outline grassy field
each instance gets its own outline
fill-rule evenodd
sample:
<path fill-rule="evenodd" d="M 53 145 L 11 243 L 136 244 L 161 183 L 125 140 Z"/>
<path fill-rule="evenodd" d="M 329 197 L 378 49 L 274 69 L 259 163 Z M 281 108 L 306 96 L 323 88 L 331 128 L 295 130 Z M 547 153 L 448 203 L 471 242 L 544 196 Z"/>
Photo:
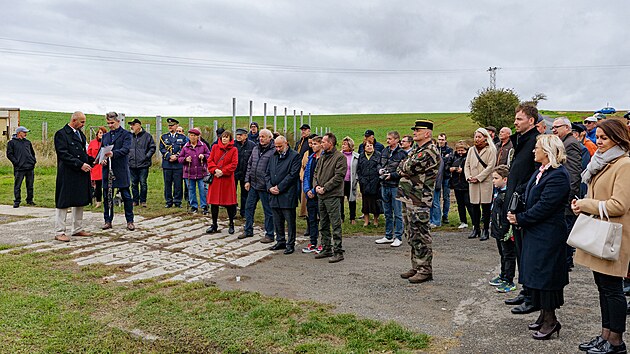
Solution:
<path fill-rule="evenodd" d="M 310 302 L 301 302 L 238 291 L 222 291 L 212 284 L 147 281 L 124 286 L 104 280 L 105 276 L 112 273 L 112 269 L 102 266 L 77 267 L 70 256 L 62 253 L 24 254 L 18 252 L 0 256 L 0 353 L 28 353 L 39 352 L 62 353 L 74 352 L 181 353 L 219 352 L 232 353 L 322 353 L 409 352 L 427 348 L 429 336 L 409 331 L 396 324 L 358 318 L 349 314 L 333 314 L 330 307 Z M 143 329 L 140 333 L 132 333 L 136 329 Z"/>

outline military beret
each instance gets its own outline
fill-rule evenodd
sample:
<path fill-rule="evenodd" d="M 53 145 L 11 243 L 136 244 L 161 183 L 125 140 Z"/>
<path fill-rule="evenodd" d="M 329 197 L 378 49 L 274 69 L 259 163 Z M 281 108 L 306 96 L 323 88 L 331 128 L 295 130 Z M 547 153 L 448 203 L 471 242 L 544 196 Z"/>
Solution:
<path fill-rule="evenodd" d="M 418 119 L 420 120 L 416 120 L 415 123 L 414 127 L 410 128 L 413 130 L 418 129 L 426 129 L 433 130 L 433 122 L 429 120 L 428 120 Z"/>

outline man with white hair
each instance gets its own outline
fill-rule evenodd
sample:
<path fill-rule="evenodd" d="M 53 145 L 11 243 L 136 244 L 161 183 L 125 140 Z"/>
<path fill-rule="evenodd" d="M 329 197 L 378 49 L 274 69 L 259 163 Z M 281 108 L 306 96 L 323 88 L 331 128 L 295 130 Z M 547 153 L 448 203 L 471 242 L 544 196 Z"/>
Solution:
<path fill-rule="evenodd" d="M 510 163 L 509 155 L 511 155 L 511 151 L 513 151 L 513 144 L 510 138 L 512 133 L 511 129 L 507 127 L 502 127 L 499 132 L 499 143 L 496 144 L 497 156 L 496 166 L 505 165 L 509 167 Z"/>
<path fill-rule="evenodd" d="M 296 237 L 296 210 L 300 193 L 298 182 L 301 165 L 301 157 L 297 151 L 290 148 L 286 138 L 281 135 L 274 140 L 275 150 L 275 154 L 270 158 L 265 178 L 266 185 L 266 189 L 269 193 L 269 203 L 272 209 L 275 233 L 276 231 L 276 244 L 269 249 L 273 250 L 285 249 L 284 254 L 290 254 L 294 252 Z M 287 225 L 288 239 L 285 237 L 285 221 Z"/>
<path fill-rule="evenodd" d="M 244 232 L 239 238 L 253 237 L 253 229 L 254 217 L 257 203 L 261 199 L 264 215 L 264 220 L 265 236 L 261 240 L 262 243 L 270 243 L 274 241 L 274 230 L 272 210 L 269 204 L 269 193 L 266 186 L 265 176 L 269 160 L 274 153 L 273 135 L 271 131 L 267 129 L 262 129 L 259 133 L 257 142 L 248 161 L 245 177 L 245 188 L 248 192 L 248 198 L 246 204 Z"/>
<path fill-rule="evenodd" d="M 575 197 L 580 195 L 581 174 L 583 170 L 582 165 L 582 154 L 580 144 L 577 139 L 573 136 L 572 131 L 571 123 L 569 119 L 565 117 L 559 117 L 554 120 L 552 128 L 553 133 L 559 137 L 563 142 L 567 158 L 564 165 L 569 174 L 571 190 L 569 196 L 569 203 L 565 211 L 565 218 L 568 232 L 570 232 L 577 218 L 572 211 L 570 206 L 571 202 Z M 567 262 L 569 268 L 573 268 L 573 255 L 574 249 L 568 245 Z"/>

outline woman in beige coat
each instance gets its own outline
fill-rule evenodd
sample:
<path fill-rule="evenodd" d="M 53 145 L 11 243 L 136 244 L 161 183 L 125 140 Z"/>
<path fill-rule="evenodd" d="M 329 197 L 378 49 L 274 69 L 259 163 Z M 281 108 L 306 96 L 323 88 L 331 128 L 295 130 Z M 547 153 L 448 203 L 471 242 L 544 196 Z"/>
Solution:
<path fill-rule="evenodd" d="M 488 240 L 489 236 L 490 212 L 493 191 L 492 176 L 492 172 L 496 158 L 496 149 L 487 130 L 483 128 L 479 128 L 475 131 L 474 138 L 474 145 L 469 149 L 464 169 L 466 179 L 469 183 L 470 208 L 473 227 L 472 231 L 468 238 L 470 239 L 481 236 L 480 241 Z M 484 227 L 483 234 L 481 234 L 480 225 L 481 218 L 483 219 Z"/>
<path fill-rule="evenodd" d="M 586 198 L 572 201 L 572 210 L 578 215 L 580 212 L 595 215 L 599 214 L 598 206 L 600 201 L 604 201 L 612 222 L 621 223 L 623 227 L 619 259 L 615 261 L 604 260 L 577 249 L 574 262 L 588 267 L 593 271 L 594 279 L 598 289 L 602 323 L 602 333 L 590 341 L 580 344 L 579 349 L 591 353 L 626 353 L 626 348 L 622 338 L 626 324 L 626 304 L 623 292 L 623 279 L 627 274 L 630 257 L 630 189 L 627 183 L 627 178 L 630 174 L 630 159 L 627 154 L 630 149 L 630 135 L 624 123 L 614 119 L 607 119 L 598 123 L 596 134 L 598 148 L 582 176 L 582 181 L 588 184 L 588 193 Z"/>

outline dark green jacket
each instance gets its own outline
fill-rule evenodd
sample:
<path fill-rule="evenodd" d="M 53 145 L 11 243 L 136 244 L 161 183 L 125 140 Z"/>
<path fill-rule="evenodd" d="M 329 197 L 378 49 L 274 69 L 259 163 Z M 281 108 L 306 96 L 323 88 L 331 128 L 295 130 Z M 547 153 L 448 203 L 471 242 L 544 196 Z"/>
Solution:
<path fill-rule="evenodd" d="M 344 179 L 347 169 L 347 161 L 345 156 L 334 147 L 331 152 L 323 152 L 315 168 L 313 185 L 316 187 L 321 186 L 325 189 L 325 193 L 321 195 L 317 195 L 319 199 L 326 199 L 336 197 L 343 197 L 344 187 Z"/>

